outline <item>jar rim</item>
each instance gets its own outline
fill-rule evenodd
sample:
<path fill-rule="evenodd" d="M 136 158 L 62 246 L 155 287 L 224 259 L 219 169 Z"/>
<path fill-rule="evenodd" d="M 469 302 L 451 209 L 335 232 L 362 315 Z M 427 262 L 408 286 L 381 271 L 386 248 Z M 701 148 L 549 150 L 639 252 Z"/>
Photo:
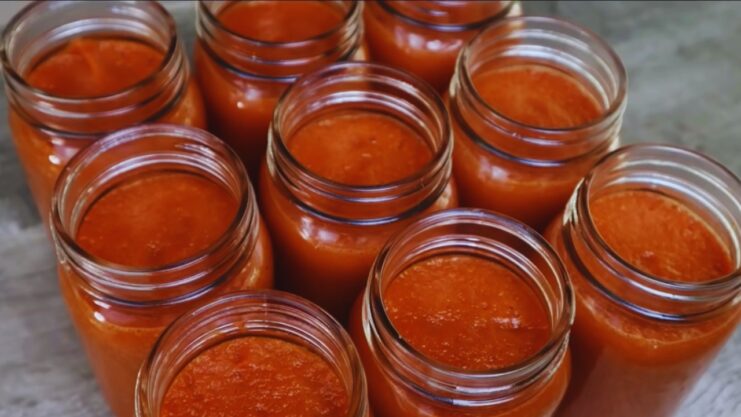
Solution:
<path fill-rule="evenodd" d="M 344 27 L 359 16 L 362 8 L 362 3 L 358 0 L 343 0 L 350 3 L 350 6 L 339 23 L 335 27 L 306 39 L 295 41 L 267 41 L 249 37 L 238 33 L 223 25 L 216 15 L 210 9 L 207 4 L 210 0 L 198 0 L 197 3 L 198 10 L 214 25 L 232 37 L 244 42 L 260 47 L 287 48 L 300 48 L 332 37 L 342 31 Z"/>
<path fill-rule="evenodd" d="M 290 95 L 296 90 L 307 86 L 317 81 L 326 78 L 331 72 L 346 71 L 353 71 L 359 74 L 367 73 L 380 74 L 387 79 L 412 85 L 433 102 L 434 109 L 442 114 L 447 114 L 444 102 L 431 85 L 422 79 L 410 73 L 397 68 L 375 63 L 354 61 L 345 61 L 332 64 L 320 69 L 304 75 L 286 89 L 279 99 L 272 117 L 272 126 L 271 130 L 277 138 L 274 142 L 278 145 L 279 151 L 286 156 L 290 163 L 300 169 L 314 180 L 329 185 L 334 188 L 348 190 L 382 191 L 389 190 L 405 184 L 419 180 L 428 172 L 434 169 L 445 156 L 452 145 L 449 117 L 443 117 L 443 131 L 444 143 L 433 155 L 430 161 L 414 173 L 403 178 L 387 183 L 375 185 L 354 185 L 338 182 L 319 175 L 312 171 L 295 158 L 288 148 L 280 131 L 282 113 L 287 101 L 291 99 Z"/>
<path fill-rule="evenodd" d="M 148 416 L 148 412 L 141 407 L 148 405 L 147 390 L 151 377 L 150 373 L 161 350 L 169 338 L 174 338 L 181 332 L 200 323 L 206 318 L 212 318 L 225 313 L 236 306 L 267 313 L 272 309 L 282 308 L 304 315 L 313 322 L 315 327 L 340 344 L 347 357 L 353 385 L 348 387 L 349 405 L 347 415 L 354 417 L 364 417 L 368 408 L 367 399 L 367 382 L 359 355 L 350 337 L 340 323 L 328 313 L 312 302 L 293 294 L 277 290 L 265 289 L 261 290 L 242 290 L 223 295 L 184 314 L 168 325 L 157 339 L 138 372 L 135 391 L 135 411 L 137 417 Z M 248 319 L 245 311 L 240 310 L 243 321 L 233 329 L 240 333 L 250 330 L 244 324 Z M 261 326 L 277 323 L 278 319 L 261 321 Z M 303 337 L 308 340 L 313 338 Z"/>
<path fill-rule="evenodd" d="M 441 23 L 433 23 L 415 18 L 403 13 L 393 6 L 386 0 L 379 0 L 375 2 L 387 12 L 407 22 L 417 26 L 443 32 L 463 32 L 478 29 L 490 23 L 503 18 L 511 11 L 516 1 L 510 0 L 499 1 L 504 4 L 502 8 L 494 14 L 483 18 L 483 19 L 467 23 L 451 23 L 447 24 Z"/>
<path fill-rule="evenodd" d="M 426 381 L 436 381 L 438 374 L 456 380 L 475 379 L 481 381 L 493 381 L 525 375 L 526 379 L 532 383 L 550 365 L 561 361 L 565 352 L 575 313 L 575 301 L 573 289 L 567 272 L 558 255 L 545 238 L 527 225 L 505 215 L 482 209 L 456 208 L 436 212 L 413 223 L 390 239 L 380 251 L 371 269 L 370 275 L 363 298 L 363 314 L 371 322 L 375 338 L 379 339 L 377 327 L 381 326 L 401 351 L 403 355 L 427 366 Z M 504 367 L 480 370 L 468 370 L 446 364 L 429 358 L 405 340 L 396 329 L 388 316 L 382 295 L 382 280 L 384 265 L 392 254 L 408 238 L 424 228 L 463 224 L 482 226 L 509 233 L 519 239 L 542 255 L 552 273 L 560 291 L 561 301 L 558 307 L 558 317 L 552 317 L 551 335 L 546 343 L 536 352 L 521 362 Z M 452 384 L 457 391 L 465 388 L 463 383 L 457 382 Z M 531 384 L 524 384 L 520 389 L 526 389 Z M 489 401 L 484 401 L 481 405 L 490 405 Z M 371 336 L 366 329 L 365 336 Z M 476 394 L 484 394 L 480 389 Z M 471 233 L 464 236 L 476 236 Z M 419 387 L 416 391 L 425 391 Z M 491 388 L 492 382 L 486 387 Z"/>
<path fill-rule="evenodd" d="M 26 6 L 13 16 L 3 30 L 0 42 L 0 62 L 5 74 L 25 90 L 37 97 L 48 99 L 61 104 L 74 104 L 83 102 L 116 100 L 134 94 L 154 82 L 169 66 L 178 53 L 180 41 L 177 35 L 176 25 L 172 16 L 159 2 L 139 1 L 133 1 L 132 4 L 145 4 L 149 7 L 153 7 L 155 13 L 165 20 L 169 36 L 166 49 L 161 62 L 158 67 L 143 79 L 121 90 L 102 95 L 79 97 L 71 97 L 56 95 L 30 85 L 15 68 L 8 55 L 9 44 L 20 24 L 29 16 L 36 13 L 38 8 L 46 7 L 47 2 L 41 1 L 35 1 Z M 76 1 L 54 1 L 53 3 L 71 4 L 76 5 Z"/>
<path fill-rule="evenodd" d="M 591 30 L 561 18 L 541 16 L 516 16 L 503 19 L 486 27 L 476 34 L 463 48 L 457 59 L 456 67 L 461 75 L 458 77 L 477 102 L 489 112 L 497 117 L 518 128 L 543 135 L 570 133 L 588 130 L 610 123 L 619 117 L 625 107 L 625 100 L 627 93 L 627 72 L 621 59 L 610 45 L 601 37 Z M 474 83 L 466 62 L 469 58 L 476 43 L 490 32 L 501 29 L 507 25 L 521 26 L 512 33 L 528 31 L 527 25 L 551 25 L 559 30 L 559 34 L 564 35 L 566 31 L 571 31 L 570 37 L 581 36 L 596 44 L 605 51 L 609 60 L 614 64 L 616 71 L 617 91 L 615 96 L 599 118 L 576 126 L 561 128 L 545 128 L 520 122 L 497 110 L 481 97 Z M 522 136 L 521 140 L 526 140 L 536 143 L 551 144 L 553 140 L 526 138 Z"/>
<path fill-rule="evenodd" d="M 248 232 L 257 227 L 257 213 L 255 207 L 255 199 L 246 170 L 235 152 L 216 137 L 201 129 L 172 124 L 159 123 L 135 126 L 121 130 L 97 140 L 73 156 L 61 172 L 55 184 L 50 213 L 53 240 L 63 250 L 65 255 L 73 257 L 88 265 L 106 273 L 94 278 L 110 288 L 140 292 L 154 289 L 161 290 L 180 286 L 196 282 L 203 278 L 197 274 L 189 274 L 184 272 L 205 262 L 211 254 L 227 248 L 233 239 L 232 233 L 240 229 L 241 224 L 248 224 Z M 130 144 L 140 141 L 149 141 L 154 137 L 169 137 L 186 139 L 193 147 L 201 147 L 219 159 L 223 159 L 225 169 L 233 171 L 239 184 L 238 195 L 234 195 L 239 203 L 237 210 L 225 233 L 201 251 L 181 260 L 151 267 L 135 267 L 124 265 L 101 258 L 84 249 L 77 243 L 72 231 L 63 216 L 63 204 L 68 197 L 69 189 L 88 163 L 118 146 Z M 116 274 L 131 278 L 146 276 L 153 274 L 179 274 L 184 275 L 170 281 L 154 283 L 143 283 L 130 279 L 111 279 L 105 275 Z"/>
<path fill-rule="evenodd" d="M 600 169 L 607 164 L 638 150 L 651 150 L 668 152 L 687 156 L 716 169 L 724 175 L 737 187 L 741 190 L 741 179 L 721 163 L 707 155 L 685 147 L 656 143 L 641 143 L 622 147 L 603 156 L 587 174 L 575 193 L 574 209 L 583 220 L 583 224 L 588 233 L 609 257 L 641 280 L 670 291 L 687 292 L 708 291 L 741 288 L 741 262 L 729 273 L 711 280 L 695 282 L 671 280 L 642 270 L 629 262 L 619 254 L 602 238 L 591 213 L 589 197 L 596 178 L 600 173 Z M 738 200 L 739 207 L 741 207 L 741 200 Z"/>
<path fill-rule="evenodd" d="M 409 216 L 434 203 L 444 190 L 451 177 L 452 133 L 449 118 L 444 103 L 432 86 L 410 73 L 384 65 L 362 62 L 345 61 L 332 64 L 302 76 L 282 94 L 274 111 L 268 135 L 267 167 L 272 176 L 280 176 L 283 183 L 297 184 L 304 190 L 327 199 L 355 204 L 388 204 L 393 198 L 404 197 L 426 193 L 425 198 L 415 206 L 391 215 L 368 218 L 350 219 L 326 213 L 292 196 L 293 200 L 303 208 L 318 216 L 332 221 L 349 222 L 356 224 L 374 225 L 392 222 Z M 359 80 L 369 80 L 373 82 L 407 94 L 418 93 L 414 97 L 422 102 L 432 121 L 434 138 L 430 139 L 433 155 L 425 165 L 410 175 L 384 184 L 370 185 L 356 185 L 341 183 L 322 176 L 305 167 L 289 150 L 283 130 L 285 114 L 293 109 L 289 106 L 299 101 L 296 96 L 313 87 Z M 404 99 L 386 100 L 382 105 L 391 108 Z M 342 92 L 367 92 L 363 88 L 357 87 Z M 378 93 L 379 96 L 390 96 L 396 93 L 384 91 Z M 329 104 L 353 104 L 353 100 L 347 99 L 341 102 Z M 360 101 L 369 100 L 368 95 L 363 95 Z M 418 109 L 422 106 L 415 104 L 408 105 Z"/>

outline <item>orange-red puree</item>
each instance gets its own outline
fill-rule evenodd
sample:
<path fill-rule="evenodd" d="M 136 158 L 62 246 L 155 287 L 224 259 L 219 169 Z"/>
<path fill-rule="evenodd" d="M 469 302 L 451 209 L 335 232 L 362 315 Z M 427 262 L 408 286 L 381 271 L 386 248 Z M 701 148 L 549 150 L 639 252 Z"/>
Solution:
<path fill-rule="evenodd" d="M 430 362 L 465 372 L 490 372 L 519 365 L 538 354 L 552 336 L 552 323 L 544 300 L 527 278 L 497 262 L 472 255 L 457 254 L 434 256 L 418 262 L 405 269 L 388 284 L 382 295 L 385 311 L 393 327 L 401 338 Z M 350 329 L 364 363 L 369 383 L 369 395 L 376 417 L 460 416 L 467 415 L 464 407 L 449 410 L 439 405 L 433 407 L 420 398 L 407 392 L 384 372 L 381 365 L 370 350 L 361 323 L 360 301 L 354 308 Z M 565 392 L 569 376 L 569 363 L 567 357 L 558 367 L 554 376 L 538 390 L 530 393 L 528 397 L 487 411 L 484 415 L 503 417 L 527 416 L 542 417 L 551 415 Z"/>
<path fill-rule="evenodd" d="M 603 108 L 593 95 L 576 79 L 564 71 L 543 65 L 521 64 L 505 66 L 476 74 L 473 79 L 476 90 L 485 102 L 501 114 L 519 123 L 541 128 L 572 128 L 598 119 L 603 114 Z"/>
<path fill-rule="evenodd" d="M 306 40 L 326 33 L 340 24 L 344 16 L 340 9 L 324 4 L 320 1 L 293 0 L 236 2 L 229 6 L 219 13 L 218 18 L 222 25 L 233 32 L 245 37 L 266 42 L 290 42 Z"/>
<path fill-rule="evenodd" d="M 565 260 L 575 286 L 577 303 L 576 320 L 572 332 L 572 348 L 574 363 L 572 383 L 559 415 L 565 417 L 619 417 L 630 415 L 645 417 L 667 417 L 673 414 L 736 326 L 741 315 L 737 309 L 707 318 L 681 323 L 651 319 L 631 312 L 598 293 L 574 265 L 564 251 L 559 228 L 554 224 L 547 233 Z M 594 198 L 590 203 L 590 212 L 597 231 L 608 247 L 626 262 L 642 272 L 668 281 L 699 283 L 711 281 L 731 273 L 735 266 L 729 251 L 707 224 L 690 208 L 671 198 L 652 191 L 618 191 Z M 595 271 L 595 260 L 583 259 L 586 265 Z M 597 281 L 608 278 L 596 275 Z"/>
<path fill-rule="evenodd" d="M 241 61 L 235 66 L 237 72 L 228 70 L 229 62 L 225 65 L 216 61 L 208 51 L 214 49 L 201 38 L 196 46 L 195 59 L 197 74 L 207 105 L 211 130 L 235 149 L 247 166 L 251 176 L 255 178 L 265 153 L 268 128 L 277 102 L 283 92 L 291 83 L 286 80 L 299 75 L 288 66 L 276 63 L 282 60 L 305 58 L 293 46 L 292 50 L 278 46 L 282 43 L 307 41 L 341 27 L 346 11 L 327 2 L 317 1 L 261 1 L 235 2 L 217 13 L 216 17 L 223 28 L 250 41 L 277 43 L 276 46 L 248 47 L 240 46 L 241 39 L 220 38 L 217 48 L 221 50 L 253 55 L 263 65 Z M 330 46 L 325 44 L 322 49 L 315 46 L 306 48 L 303 54 L 316 55 Z M 272 62 L 276 64 L 269 67 L 264 62 Z M 327 56 L 327 64 L 334 60 Z"/>
<path fill-rule="evenodd" d="M 681 282 L 702 282 L 721 277 L 731 272 L 734 267 L 730 255 L 715 233 L 710 230 L 708 225 L 682 204 L 654 192 L 640 191 L 624 191 L 606 195 L 591 202 L 590 211 L 597 230 L 608 246 L 623 259 L 641 271 L 669 280 Z"/>
<path fill-rule="evenodd" d="M 165 394 L 159 415 L 161 417 L 192 417 L 211 416 L 234 417 L 252 416 L 271 417 L 346 417 L 349 407 L 349 394 L 339 376 L 329 363 L 316 353 L 306 348 L 282 339 L 252 336 L 234 339 L 215 346 L 198 355 L 179 372 Z"/>
<path fill-rule="evenodd" d="M 238 208 L 238 201 L 224 187 L 200 176 L 184 173 L 167 173 L 146 176 L 137 180 L 126 183 L 105 194 L 92 205 L 85 215 L 78 230 L 76 241 L 86 251 L 96 257 L 117 264 L 143 268 L 170 264 L 187 259 L 205 250 L 223 236 L 234 219 Z"/>
<path fill-rule="evenodd" d="M 384 5 L 374 1 L 365 3 L 364 21 L 366 28 L 366 36 L 372 61 L 409 71 L 428 82 L 440 92 L 445 91 L 453 74 L 457 56 L 465 43 L 477 34 L 483 25 L 498 15 L 505 13 L 509 16 L 519 15 L 521 11 L 518 4 L 511 5 L 504 1 L 466 1 L 450 2 L 428 1 L 386 1 Z"/>
<path fill-rule="evenodd" d="M 53 52 L 35 66 L 27 75 L 25 79 L 33 87 L 60 97 L 79 98 L 102 96 L 112 94 L 132 86 L 152 75 L 163 62 L 164 54 L 161 50 L 142 42 L 127 39 L 79 37 L 72 40 Z"/>
<path fill-rule="evenodd" d="M 358 186 L 368 186 L 386 184 L 408 177 L 417 172 L 432 159 L 432 151 L 422 137 L 405 124 L 389 116 L 371 112 L 349 111 L 316 119 L 303 126 L 290 137 L 287 145 L 292 155 L 306 168 L 322 177 L 339 183 Z"/>
<path fill-rule="evenodd" d="M 370 267 L 377 253 L 391 234 L 403 227 L 404 222 L 394 222 L 373 226 L 360 226 L 325 220 L 299 208 L 279 190 L 265 168 L 261 176 L 261 200 L 277 251 L 283 259 L 292 260 L 278 265 L 278 279 L 282 286 L 317 303 L 342 320 L 346 318 L 350 306 L 365 284 Z M 379 113 L 356 110 L 349 110 L 323 115 L 310 121 L 285 138 L 286 147 L 299 164 L 318 177 L 348 186 L 374 186 L 390 184 L 405 179 L 424 170 L 433 157 L 433 151 L 421 135 L 399 120 Z M 428 210 L 437 210 L 454 206 L 458 200 L 450 187 Z M 334 208 L 347 217 L 360 216 L 357 212 L 338 203 Z M 383 217 L 381 210 L 374 206 L 365 208 L 363 215 L 370 217 Z M 311 203 L 318 196 L 306 195 L 307 202 Z M 383 209 L 385 214 L 390 208 L 387 203 Z"/>
<path fill-rule="evenodd" d="M 75 111 L 82 114 L 116 110 L 116 105 L 127 111 L 119 111 L 117 118 L 92 116 L 85 120 L 62 121 L 58 120 L 36 120 L 33 124 L 12 108 L 8 117 L 17 151 L 25 171 L 27 179 L 42 218 L 46 220 L 56 179 L 69 159 L 92 142 L 97 134 L 102 135 L 133 125 L 145 122 L 158 121 L 205 128 L 206 122 L 201 94 L 193 80 L 186 80 L 186 90 L 181 96 L 163 92 L 165 88 L 173 88 L 174 83 L 146 83 L 146 88 L 136 93 L 146 104 L 138 102 L 133 106 L 129 89 L 156 75 L 164 64 L 165 52 L 147 43 L 131 39 L 108 37 L 80 36 L 71 40 L 45 56 L 22 77 L 32 87 L 52 96 L 81 100 L 75 107 Z M 37 125 L 51 123 L 56 130 L 69 130 L 68 135 L 59 135 L 40 130 Z M 83 100 L 109 96 L 105 105 Z M 177 102 L 171 103 L 156 101 L 170 96 L 179 97 Z M 59 128 L 58 123 L 71 124 L 69 128 Z M 156 113 L 157 120 L 151 120 L 152 113 Z M 158 113 L 157 105 L 166 111 Z M 79 138 L 75 136 L 88 134 Z"/>
<path fill-rule="evenodd" d="M 140 174 L 117 184 L 92 203 L 85 213 L 75 236 L 76 243 L 96 260 L 119 265 L 125 269 L 152 270 L 141 277 L 141 284 L 164 285 L 187 277 L 187 270 L 158 273 L 157 269 L 209 254 L 209 249 L 229 233 L 238 211 L 239 202 L 226 187 L 205 177 L 185 172 L 170 171 Z M 186 310 L 214 296 L 230 291 L 253 288 L 268 288 L 272 286 L 272 254 L 268 236 L 261 230 L 249 259 L 224 272 L 223 280 L 202 292 L 193 291 L 188 300 L 177 300 L 170 305 L 158 304 L 157 300 L 167 299 L 165 287 L 151 291 L 152 305 L 132 303 L 121 305 L 97 294 L 93 296 L 82 290 L 81 279 L 71 268 L 60 268 L 61 287 L 73 320 L 85 347 L 97 379 L 108 402 L 117 417 L 131 417 L 133 413 L 134 389 L 137 372 L 156 339 L 167 325 Z M 214 258 L 200 273 L 213 275 L 219 261 Z"/>
<path fill-rule="evenodd" d="M 407 343 L 431 360 L 461 369 L 476 371 L 497 369 L 520 363 L 537 353 L 549 339 L 551 332 L 550 320 L 543 301 L 521 276 L 502 265 L 482 258 L 468 255 L 447 255 L 433 257 L 417 263 L 406 269 L 389 284 L 383 296 L 386 311 L 393 326 Z"/>
<path fill-rule="evenodd" d="M 531 136 L 530 129 L 572 129 L 600 120 L 606 109 L 593 93 L 586 88 L 584 81 L 561 69 L 539 63 L 517 63 L 484 68 L 471 76 L 475 91 L 486 104 L 501 117 L 507 120 L 504 130 L 486 128 L 486 133 L 481 139 L 504 153 L 525 159 L 535 156 L 530 149 L 535 145 L 523 143 L 521 136 Z M 454 151 L 454 171 L 461 193 L 462 205 L 486 208 L 512 216 L 538 229 L 543 228 L 563 207 L 577 182 L 591 166 L 593 160 L 589 158 L 557 168 L 546 169 L 494 155 L 473 140 L 456 125 L 457 142 Z M 545 140 L 551 145 L 541 145 L 548 150 L 548 160 L 569 160 L 574 148 L 558 148 L 576 136 L 565 132 L 558 137 Z"/>

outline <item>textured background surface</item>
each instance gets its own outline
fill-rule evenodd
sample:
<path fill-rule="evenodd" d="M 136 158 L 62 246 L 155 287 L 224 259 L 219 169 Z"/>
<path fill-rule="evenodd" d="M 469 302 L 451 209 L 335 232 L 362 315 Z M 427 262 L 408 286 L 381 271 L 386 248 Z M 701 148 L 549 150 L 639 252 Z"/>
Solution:
<path fill-rule="evenodd" d="M 726 164 L 737 174 L 741 174 L 741 12 L 741 3 L 726 2 L 704 3 L 626 2 L 534 2 L 526 4 L 526 10 L 534 14 L 554 14 L 582 24 L 604 37 L 613 45 L 627 66 L 630 80 L 629 103 L 622 136 L 625 142 L 660 141 L 680 144 L 704 151 Z M 0 123 L 0 417 L 109 417 L 58 294 L 53 254 L 36 214 L 4 123 Z M 683 407 L 678 417 L 741 417 L 741 330 L 725 349 Z M 182 37 L 193 39 L 192 8 L 176 6 Z M 0 22 L 9 18 L 7 6 L 0 8 Z M 5 104 L 3 99 L 0 112 L 5 121 Z"/>

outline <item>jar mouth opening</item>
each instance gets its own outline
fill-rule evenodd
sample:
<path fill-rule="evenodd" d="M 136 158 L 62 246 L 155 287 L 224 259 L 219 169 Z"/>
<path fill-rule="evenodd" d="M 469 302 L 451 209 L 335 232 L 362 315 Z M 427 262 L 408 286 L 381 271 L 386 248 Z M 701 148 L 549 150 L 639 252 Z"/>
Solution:
<path fill-rule="evenodd" d="M 212 24 L 229 35 L 231 37 L 241 42 L 247 43 L 259 47 L 264 47 L 294 49 L 298 49 L 333 37 L 340 33 L 350 22 L 357 19 L 361 11 L 361 3 L 357 0 L 345 0 L 344 2 L 350 4 L 341 21 L 334 27 L 324 32 L 306 39 L 294 41 L 270 41 L 262 40 L 245 36 L 234 31 L 222 24 L 217 15 L 213 13 L 207 4 L 210 0 L 198 0 L 198 8 L 209 21 Z"/>
<path fill-rule="evenodd" d="M 194 274 L 190 270 L 206 263 L 212 254 L 226 251 L 234 242 L 237 233 L 246 226 L 248 231 L 256 225 L 255 199 L 245 168 L 234 151 L 212 135 L 199 129 L 163 123 L 133 127 L 121 130 L 94 142 L 74 156 L 62 171 L 55 185 L 50 215 L 54 240 L 72 260 L 102 272 L 93 279 L 113 289 L 141 292 L 174 288 L 203 280 L 202 274 Z M 218 181 L 210 178 L 220 170 L 233 172 L 234 186 L 219 180 L 217 184 L 230 191 L 239 204 L 234 217 L 223 235 L 202 250 L 184 259 L 169 263 L 150 267 L 136 267 L 124 265 L 101 258 L 82 248 L 76 241 L 75 230 L 87 210 L 96 200 L 77 196 L 71 196 L 73 186 L 84 171 L 99 157 L 112 151 L 117 147 L 150 141 L 158 137 L 185 139 L 185 143 L 171 147 L 171 151 L 192 152 L 204 159 L 199 160 L 192 157 L 186 162 L 172 162 L 172 156 L 161 151 L 155 151 L 154 157 L 139 161 L 132 167 L 128 158 L 119 162 L 112 168 L 108 168 L 84 184 L 84 193 L 92 187 L 100 187 L 111 183 L 118 176 L 130 173 L 142 168 L 150 168 L 165 164 L 175 164 L 206 175 L 210 181 Z M 154 283 L 142 282 L 141 278 L 154 274 L 173 275 L 174 279 Z M 68 198 L 79 198 L 70 209 L 65 207 Z"/>
<path fill-rule="evenodd" d="M 686 157 L 708 166 L 725 176 L 727 181 L 732 181 L 732 187 L 741 190 L 741 180 L 731 171 L 715 160 L 705 155 L 690 149 L 672 145 L 644 143 L 625 146 L 602 157 L 587 174 L 579 186 L 575 195 L 574 208 L 579 217 L 584 218 L 583 223 L 589 235 L 593 237 L 597 245 L 614 261 L 641 281 L 657 287 L 665 291 L 673 292 L 692 293 L 722 290 L 741 287 L 741 235 L 737 231 L 728 249 L 736 264 L 735 269 L 729 273 L 712 279 L 698 282 L 679 281 L 670 279 L 647 272 L 635 266 L 618 253 L 604 240 L 597 227 L 591 212 L 590 205 L 594 187 L 599 187 L 598 180 L 600 176 L 605 174 L 601 169 L 608 168 L 610 163 L 625 158 L 635 151 L 644 150 L 669 153 Z M 720 187 L 724 186 L 721 179 L 712 184 Z M 741 201 L 736 200 L 737 209 L 741 214 Z M 692 190 L 682 190 L 687 194 Z M 670 177 L 664 180 L 671 181 Z M 732 190 L 726 190 L 729 194 Z M 688 170 L 693 168 L 684 167 Z"/>
<path fill-rule="evenodd" d="M 372 268 L 363 301 L 364 314 L 371 322 L 371 330 L 382 345 L 387 338 L 400 352 L 383 353 L 404 361 L 412 360 L 425 366 L 425 383 L 437 384 L 446 379 L 456 381 L 444 383 L 457 390 L 466 391 L 465 383 L 459 382 L 473 380 L 484 385 L 473 389 L 467 393 L 473 396 L 491 394 L 494 381 L 506 380 L 522 389 L 529 387 L 547 367 L 563 358 L 575 312 L 573 291 L 566 270 L 555 251 L 545 239 L 528 226 L 506 216 L 479 209 L 451 209 L 437 212 L 414 223 L 391 239 L 380 252 Z M 489 369 L 469 370 L 447 364 L 430 358 L 406 341 L 394 326 L 388 314 L 383 297 L 385 277 L 392 279 L 414 262 L 408 262 L 404 268 L 396 268 L 392 271 L 386 271 L 386 262 L 395 262 L 394 253 L 403 250 L 405 244 L 419 238 L 424 229 L 447 226 L 484 227 L 498 233 L 505 233 L 508 239 L 513 239 L 528 250 L 536 251 L 544 265 L 537 266 L 514 247 L 506 243 L 481 235 L 462 233 L 451 244 L 450 248 L 445 248 L 446 242 L 425 241 L 421 244 L 415 240 L 415 252 L 412 256 L 417 260 L 424 259 L 423 254 L 430 253 L 434 256 L 462 253 L 462 246 L 478 240 L 481 245 L 488 240 L 502 246 L 496 249 L 484 246 L 480 249 L 508 261 L 522 264 L 513 266 L 538 285 L 542 302 L 547 305 L 551 324 L 550 337 L 537 351 L 520 362 L 507 366 Z M 539 279 L 547 282 L 550 278 L 554 283 L 536 283 Z M 394 369 L 405 367 L 395 363 Z M 523 377 L 528 383 L 522 384 Z M 547 267 L 547 272 L 540 270 Z"/>
<path fill-rule="evenodd" d="M 152 417 L 151 410 L 159 406 L 174 378 L 195 357 L 221 343 L 243 337 L 284 337 L 292 343 L 300 343 L 325 360 L 342 379 L 352 378 L 346 385 L 348 400 L 348 417 L 362 417 L 366 415 L 367 407 L 365 374 L 357 351 L 348 334 L 336 320 L 318 306 L 293 294 L 275 290 L 254 290 L 234 292 L 220 297 L 185 314 L 170 324 L 157 339 L 140 369 L 136 384 L 135 395 L 136 417 Z M 165 387 L 159 387 L 158 383 L 166 383 Z M 170 371 L 173 375 L 161 375 Z M 340 358 L 332 357 L 338 352 Z M 152 396 L 161 398 L 153 400 Z"/>
<path fill-rule="evenodd" d="M 271 125 L 271 140 L 276 146 L 278 151 L 288 162 L 314 181 L 325 185 L 333 190 L 349 192 L 351 191 L 372 194 L 382 194 L 419 181 L 428 176 L 430 172 L 437 172 L 443 168 L 452 151 L 451 129 L 444 103 L 433 87 L 423 80 L 403 71 L 383 65 L 363 62 L 354 62 L 350 61 L 333 64 L 301 77 L 283 93 L 276 106 Z M 356 185 L 338 182 L 320 175 L 309 169 L 296 158 L 289 149 L 286 143 L 286 137 L 282 131 L 283 118 L 288 102 L 293 99 L 292 95 L 295 91 L 325 79 L 334 73 L 343 74 L 350 77 L 374 77 L 373 81 L 390 85 L 414 89 L 432 103 L 431 107 L 440 123 L 440 132 L 441 140 L 428 162 L 411 175 L 386 183 L 374 185 Z"/>
<path fill-rule="evenodd" d="M 517 128 L 526 130 L 542 137 L 536 138 L 522 135 L 517 139 L 537 145 L 552 146 L 555 142 L 562 143 L 568 143 L 569 139 L 560 138 L 556 139 L 548 137 L 596 129 L 613 122 L 620 117 L 625 107 L 625 99 L 627 92 L 627 73 L 623 63 L 615 51 L 599 36 L 590 30 L 565 20 L 552 17 L 529 16 L 509 17 L 487 27 L 475 35 L 464 47 L 458 58 L 457 66 L 461 82 L 471 94 L 476 102 L 483 106 L 487 112 Z M 560 128 L 546 128 L 521 122 L 501 112 L 487 102 L 479 93 L 476 87 L 468 64 L 478 43 L 489 34 L 500 31 L 503 33 L 489 42 L 513 38 L 513 34 L 523 33 L 532 30 L 528 26 L 542 27 L 546 25 L 546 29 L 536 29 L 539 35 L 554 34 L 570 37 L 569 41 L 583 44 L 585 41 L 592 42 L 606 54 L 605 59 L 612 65 L 617 84 L 615 93 L 599 118 L 575 126 Z M 511 25 L 517 28 L 509 31 L 505 28 Z"/>
<path fill-rule="evenodd" d="M 48 7 L 47 2 L 33 2 L 25 7 L 10 20 L 3 31 L 0 50 L 0 62 L 7 77 L 24 90 L 40 98 L 52 101 L 59 104 L 75 104 L 85 102 L 100 102 L 115 101 L 136 93 L 157 81 L 160 76 L 172 63 L 179 51 L 179 40 L 177 34 L 175 21 L 166 9 L 157 2 L 148 2 L 148 7 L 152 7 L 155 14 L 166 23 L 168 34 L 162 62 L 148 75 L 143 79 L 123 89 L 108 94 L 80 97 L 69 97 L 61 95 L 52 94 L 29 84 L 17 69 L 9 55 L 10 43 L 21 23 L 31 15 L 37 13 L 39 8 Z M 78 31 L 60 38 L 65 41 L 105 30 L 106 26 L 92 25 L 88 30 L 82 32 Z"/>
<path fill-rule="evenodd" d="M 423 20 L 407 15 L 392 5 L 386 0 L 378 0 L 377 4 L 381 6 L 385 11 L 400 18 L 405 21 L 414 25 L 442 32 L 463 32 L 478 29 L 490 23 L 503 18 L 510 12 L 515 2 L 510 0 L 504 1 L 499 1 L 502 5 L 500 9 L 495 13 L 482 19 L 466 23 L 451 23 L 447 24 L 439 23 L 435 23 Z M 419 10 L 423 10 L 423 8 L 416 5 L 412 1 L 412 6 Z M 451 2 L 457 6 L 456 2 Z"/>

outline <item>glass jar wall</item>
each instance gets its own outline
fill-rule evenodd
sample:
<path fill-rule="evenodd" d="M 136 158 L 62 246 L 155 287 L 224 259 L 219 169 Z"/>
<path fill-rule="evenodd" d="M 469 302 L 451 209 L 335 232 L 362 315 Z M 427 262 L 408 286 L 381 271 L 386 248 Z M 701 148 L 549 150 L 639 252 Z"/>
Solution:
<path fill-rule="evenodd" d="M 288 90 L 277 107 L 270 134 L 266 163 L 261 173 L 260 186 L 261 203 L 274 240 L 277 257 L 284 260 L 276 265 L 279 286 L 308 298 L 343 320 L 365 283 L 369 269 L 377 253 L 389 236 L 413 219 L 428 212 L 455 206 L 457 199 L 451 176 L 451 141 L 449 123 L 441 99 L 431 87 L 409 74 L 384 66 L 357 62 L 335 64 L 303 77 Z"/>
<path fill-rule="evenodd" d="M 211 130 L 235 149 L 247 166 L 251 176 L 255 177 L 265 153 L 269 123 L 280 95 L 300 76 L 334 62 L 365 58 L 361 18 L 362 1 L 272 1 L 199 1 L 197 8 L 197 40 L 194 53 L 197 76 L 206 102 Z"/>
<path fill-rule="evenodd" d="M 568 417 L 605 416 L 668 417 L 674 414 L 709 364 L 736 328 L 740 320 L 741 248 L 741 182 L 723 167 L 702 155 L 679 148 L 657 145 L 635 145 L 618 150 L 601 160 L 578 186 L 563 216 L 552 223 L 547 235 L 562 258 L 572 279 L 576 295 L 576 319 L 572 333 L 573 375 L 568 394 L 558 415 Z"/>
<path fill-rule="evenodd" d="M 74 157 L 60 176 L 52 206 L 53 236 L 56 244 L 61 292 L 105 398 L 117 417 L 133 416 L 134 387 L 137 371 L 163 328 L 186 311 L 222 293 L 243 289 L 272 287 L 273 274 L 272 251 L 266 229 L 261 222 L 251 185 L 241 161 L 225 144 L 204 131 L 175 125 L 156 124 L 125 129 L 97 141 Z"/>
<path fill-rule="evenodd" d="M 591 32 L 561 20 L 539 17 L 508 18 L 487 27 L 465 47 L 459 57 L 456 74 L 450 86 L 448 105 L 455 133 L 454 170 L 462 205 L 490 209 L 516 218 L 540 230 L 563 208 L 575 185 L 598 159 L 616 146 L 626 100 L 626 74 L 621 61 L 610 47 Z"/>
<path fill-rule="evenodd" d="M 142 1 L 135 2 L 101 1 L 91 2 L 57 1 L 51 2 L 34 2 L 14 17 L 4 30 L 0 53 L 9 104 L 9 123 L 14 144 L 42 219 L 47 222 L 54 183 L 63 167 L 72 156 L 96 140 L 116 130 L 145 122 L 160 121 L 205 128 L 205 113 L 199 89 L 190 77 L 187 58 L 176 32 L 174 21 L 165 9 L 156 2 Z"/>

